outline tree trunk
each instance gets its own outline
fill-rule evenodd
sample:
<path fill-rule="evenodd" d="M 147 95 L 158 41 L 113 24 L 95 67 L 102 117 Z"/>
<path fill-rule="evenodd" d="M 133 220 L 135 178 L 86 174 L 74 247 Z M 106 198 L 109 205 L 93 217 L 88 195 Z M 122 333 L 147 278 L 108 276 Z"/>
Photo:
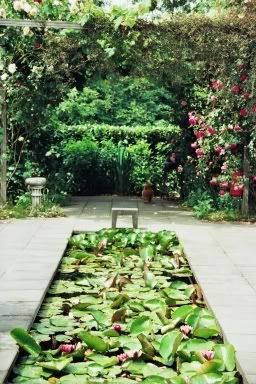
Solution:
<path fill-rule="evenodd" d="M 243 168 L 244 182 L 243 198 L 242 205 L 242 216 L 244 216 L 248 217 L 249 213 L 249 176 L 250 172 L 249 155 L 249 151 L 247 145 L 246 147 L 245 145 L 244 150 Z"/>
<path fill-rule="evenodd" d="M 0 159 L 0 203 L 6 203 L 7 199 L 7 185 L 6 181 L 7 163 L 6 159 L 7 149 L 7 115 L 6 96 L 6 92 L 3 88 L 0 91 L 0 126 L 2 139 L 0 143 L 1 144 Z"/>

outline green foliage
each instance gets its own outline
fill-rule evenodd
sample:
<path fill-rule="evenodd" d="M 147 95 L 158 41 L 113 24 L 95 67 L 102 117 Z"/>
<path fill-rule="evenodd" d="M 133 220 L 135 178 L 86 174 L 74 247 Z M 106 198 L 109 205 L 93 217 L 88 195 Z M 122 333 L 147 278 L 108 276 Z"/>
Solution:
<path fill-rule="evenodd" d="M 64 145 L 62 153 L 63 165 L 67 175 L 65 179 L 69 181 L 69 188 L 68 192 L 87 193 L 87 194 L 94 193 L 97 187 L 97 180 L 95 177 L 95 170 L 97 169 L 98 161 L 98 156 L 97 158 L 98 150 L 97 145 L 93 142 L 87 139 L 79 141 L 70 140 Z"/>
<path fill-rule="evenodd" d="M 13 218 L 20 219 L 18 218 L 33 217 L 43 217 L 47 218 L 60 217 L 64 216 L 64 213 L 62 209 L 59 204 L 63 204 L 63 196 L 46 194 L 42 196 L 42 201 L 39 207 L 32 208 L 32 200 L 30 192 L 26 192 L 18 197 L 15 201 L 15 204 L 9 203 L 3 206 L 0 205 L 0 220 L 3 220 Z"/>
<path fill-rule="evenodd" d="M 117 149 L 116 158 L 115 156 L 114 163 L 115 183 L 117 192 L 123 194 L 123 193 L 127 193 L 129 190 L 130 179 L 130 175 L 132 171 L 133 163 L 131 155 L 124 145 L 120 143 L 119 142 Z"/>
<path fill-rule="evenodd" d="M 139 125 L 152 125 L 160 121 L 173 122 L 174 116 L 175 96 L 170 93 L 166 88 L 143 77 L 139 78 L 127 77 L 118 77 L 105 80 L 94 81 L 90 87 L 86 87 L 80 92 L 76 89 L 72 89 L 68 94 L 66 98 L 57 108 L 52 118 L 59 123 L 63 123 L 67 125 L 78 125 L 91 123 L 132 126 Z"/>
<path fill-rule="evenodd" d="M 242 198 L 237 197 L 233 197 L 228 193 L 226 193 L 222 196 L 218 196 L 216 203 L 216 207 L 221 211 L 226 211 L 226 212 L 230 211 L 234 211 L 239 212 L 241 207 L 242 202 Z"/>
<path fill-rule="evenodd" d="M 205 197 L 199 201 L 198 202 L 197 204 L 193 206 L 193 209 L 196 217 L 200 219 L 206 218 L 210 212 L 211 212 L 214 210 L 213 203 L 213 199 L 210 197 Z"/>
<path fill-rule="evenodd" d="M 37 357 L 41 352 L 41 348 L 40 346 L 33 338 L 28 332 L 21 328 L 16 328 L 11 331 L 11 336 L 14 338 L 18 345 L 31 355 Z"/>

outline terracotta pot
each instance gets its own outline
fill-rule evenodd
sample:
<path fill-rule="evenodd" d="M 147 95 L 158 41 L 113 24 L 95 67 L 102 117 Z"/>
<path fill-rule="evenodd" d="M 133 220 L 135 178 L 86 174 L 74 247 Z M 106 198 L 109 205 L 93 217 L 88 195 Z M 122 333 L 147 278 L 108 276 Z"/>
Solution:
<path fill-rule="evenodd" d="M 149 183 L 145 183 L 142 193 L 142 196 L 144 203 L 151 203 L 152 201 L 152 199 L 154 195 L 153 188 L 152 190 L 152 185 Z"/>

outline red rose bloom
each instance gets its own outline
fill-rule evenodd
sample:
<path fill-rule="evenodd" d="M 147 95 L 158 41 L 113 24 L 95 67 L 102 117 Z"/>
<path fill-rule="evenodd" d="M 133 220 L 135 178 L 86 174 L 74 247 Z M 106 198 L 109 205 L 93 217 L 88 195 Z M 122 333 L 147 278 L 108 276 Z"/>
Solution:
<path fill-rule="evenodd" d="M 241 87 L 237 84 L 233 85 L 231 88 L 231 92 L 235 94 L 239 94 L 241 90 Z"/>
<path fill-rule="evenodd" d="M 245 117 L 248 116 L 248 110 L 245 108 L 241 108 L 239 112 L 239 113 L 241 117 Z"/>
<path fill-rule="evenodd" d="M 208 135 L 212 135 L 216 133 L 216 130 L 212 127 L 208 127 L 207 130 Z"/>

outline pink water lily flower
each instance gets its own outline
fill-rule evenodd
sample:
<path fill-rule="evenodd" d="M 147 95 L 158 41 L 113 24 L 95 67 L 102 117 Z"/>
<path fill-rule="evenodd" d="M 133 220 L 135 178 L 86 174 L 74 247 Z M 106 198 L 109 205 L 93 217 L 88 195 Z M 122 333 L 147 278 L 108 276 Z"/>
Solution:
<path fill-rule="evenodd" d="M 122 353 L 118 355 L 117 354 L 118 361 L 122 363 L 129 359 L 129 355 L 128 357 L 127 353 Z"/>
<path fill-rule="evenodd" d="M 183 335 L 187 336 L 188 335 L 192 332 L 193 328 L 191 326 L 187 325 L 182 325 L 181 327 L 180 325 L 180 330 L 183 334 Z"/>
<path fill-rule="evenodd" d="M 142 351 L 140 350 L 130 350 L 125 353 L 127 354 L 129 358 L 135 358 L 135 359 L 140 357 L 142 355 Z"/>
<path fill-rule="evenodd" d="M 214 351 L 208 350 L 204 351 L 201 352 L 201 353 L 203 357 L 209 361 L 213 359 L 214 357 Z"/>
<path fill-rule="evenodd" d="M 62 344 L 59 346 L 59 350 L 63 353 L 68 354 L 72 352 L 76 349 L 76 345 L 72 344 Z"/>

